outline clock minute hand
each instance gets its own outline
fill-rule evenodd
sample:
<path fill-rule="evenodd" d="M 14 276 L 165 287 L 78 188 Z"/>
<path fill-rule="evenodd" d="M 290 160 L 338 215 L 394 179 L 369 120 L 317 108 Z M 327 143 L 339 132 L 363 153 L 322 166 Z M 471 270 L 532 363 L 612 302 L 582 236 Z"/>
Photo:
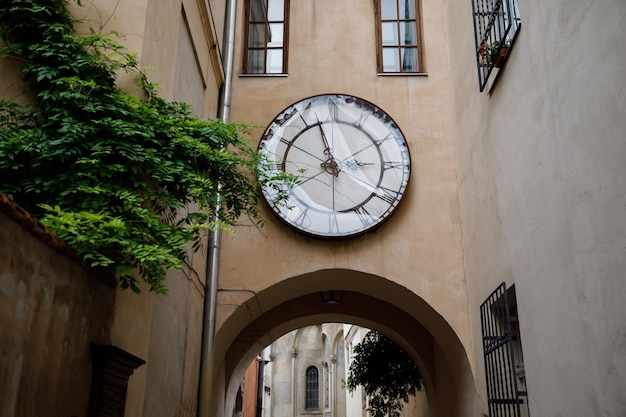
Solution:
<path fill-rule="evenodd" d="M 316 117 L 321 134 L 324 145 L 324 154 L 328 156 L 328 159 L 320 164 L 320 167 L 337 178 L 342 169 L 333 156 L 326 135 L 317 115 Z"/>
<path fill-rule="evenodd" d="M 354 170 L 360 167 L 372 165 L 376 165 L 374 163 L 362 162 L 355 159 L 347 159 L 340 162 L 340 165 L 349 169 Z"/>

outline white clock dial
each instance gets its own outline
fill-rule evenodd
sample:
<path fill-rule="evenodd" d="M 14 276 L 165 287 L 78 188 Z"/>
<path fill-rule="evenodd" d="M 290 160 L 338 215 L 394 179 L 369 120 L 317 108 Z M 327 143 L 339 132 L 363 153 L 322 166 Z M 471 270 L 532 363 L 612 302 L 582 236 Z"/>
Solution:
<path fill-rule="evenodd" d="M 259 145 L 259 151 L 267 157 L 276 172 L 284 171 L 298 177 L 298 182 L 287 190 L 287 201 L 277 204 L 276 192 L 264 187 L 263 194 L 270 207 L 285 223 L 308 235 L 329 238 L 341 238 L 359 235 L 375 228 L 390 216 L 399 204 L 406 190 L 410 173 L 410 156 L 404 136 L 393 120 L 381 109 L 369 102 L 352 96 L 334 94 L 315 96 L 298 102 L 281 112 L 267 128 Z"/>

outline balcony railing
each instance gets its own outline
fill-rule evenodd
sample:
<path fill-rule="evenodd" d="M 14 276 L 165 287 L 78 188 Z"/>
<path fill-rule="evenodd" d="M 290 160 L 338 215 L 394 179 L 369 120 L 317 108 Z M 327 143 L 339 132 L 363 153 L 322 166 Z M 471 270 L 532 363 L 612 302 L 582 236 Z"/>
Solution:
<path fill-rule="evenodd" d="M 496 72 L 503 66 L 521 23 L 519 16 L 518 0 L 472 0 L 472 5 L 475 35 L 476 58 L 480 91 L 484 90 L 492 73 Z"/>

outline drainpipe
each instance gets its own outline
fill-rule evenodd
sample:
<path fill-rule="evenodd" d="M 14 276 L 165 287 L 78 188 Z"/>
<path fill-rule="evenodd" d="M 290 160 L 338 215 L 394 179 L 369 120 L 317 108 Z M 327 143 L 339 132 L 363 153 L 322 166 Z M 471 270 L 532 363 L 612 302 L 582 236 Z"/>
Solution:
<path fill-rule="evenodd" d="M 257 391 L 256 414 L 256 417 L 262 417 L 263 413 L 263 406 L 264 386 L 265 384 L 264 379 L 265 365 L 265 361 L 262 356 L 258 356 L 258 360 Z"/>
<path fill-rule="evenodd" d="M 211 417 L 211 405 L 209 401 L 213 390 L 212 381 L 215 366 L 214 365 L 215 328 L 217 304 L 217 296 L 221 234 L 218 229 L 209 233 L 209 238 L 207 258 L 202 342 L 197 413 L 198 417 Z M 218 112 L 218 117 L 225 121 L 229 120 L 234 54 L 234 45 L 237 4 L 237 0 L 226 0 L 225 25 L 224 31 L 223 64 L 225 79 L 220 96 Z M 220 196 L 221 184 L 218 183 L 217 192 L 218 194 L 212 221 L 217 221 L 221 200 Z"/>

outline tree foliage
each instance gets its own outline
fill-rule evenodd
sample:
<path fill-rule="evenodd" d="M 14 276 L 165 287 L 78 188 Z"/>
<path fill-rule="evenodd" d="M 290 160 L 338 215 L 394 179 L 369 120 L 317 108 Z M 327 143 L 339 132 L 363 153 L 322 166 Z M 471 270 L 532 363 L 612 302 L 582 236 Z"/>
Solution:
<path fill-rule="evenodd" d="M 75 33 L 75 23 L 62 0 L 11 0 L 0 4 L 0 35 L 3 41 L 1 54 L 24 61 L 22 75 L 36 98 L 32 103 L 21 105 L 7 99 L 0 100 L 0 190 L 37 217 L 82 256 L 87 264 L 118 274 L 122 287 L 140 292 L 135 272 L 156 292 L 166 292 L 163 282 L 166 268 L 182 268 L 190 241 L 197 249 L 202 231 L 233 226 L 242 214 L 247 214 L 258 224 L 262 223 L 258 209 L 259 188 L 255 178 L 277 184 L 286 178 L 266 178 L 264 163 L 243 137 L 245 126 L 216 120 L 201 120 L 193 116 L 187 104 L 163 101 L 156 93 L 156 86 L 148 82 L 134 54 L 126 51 L 112 33 L 105 35 L 96 31 L 81 35 Z M 116 77 L 122 72 L 135 73 L 144 94 L 141 98 L 123 92 L 116 85 Z M 217 202 L 219 221 L 211 222 Z M 218 200 L 218 182 L 222 186 Z"/>
<path fill-rule="evenodd" d="M 353 347 L 354 357 L 349 368 L 349 373 L 346 383 L 347 389 L 352 393 L 359 385 L 370 398 L 369 403 L 373 417 L 398 417 L 402 408 L 402 401 L 408 404 L 409 396 L 414 396 L 421 388 L 422 382 L 420 373 L 412 359 L 393 341 L 380 333 L 373 330 L 367 333 L 362 342 Z"/>

